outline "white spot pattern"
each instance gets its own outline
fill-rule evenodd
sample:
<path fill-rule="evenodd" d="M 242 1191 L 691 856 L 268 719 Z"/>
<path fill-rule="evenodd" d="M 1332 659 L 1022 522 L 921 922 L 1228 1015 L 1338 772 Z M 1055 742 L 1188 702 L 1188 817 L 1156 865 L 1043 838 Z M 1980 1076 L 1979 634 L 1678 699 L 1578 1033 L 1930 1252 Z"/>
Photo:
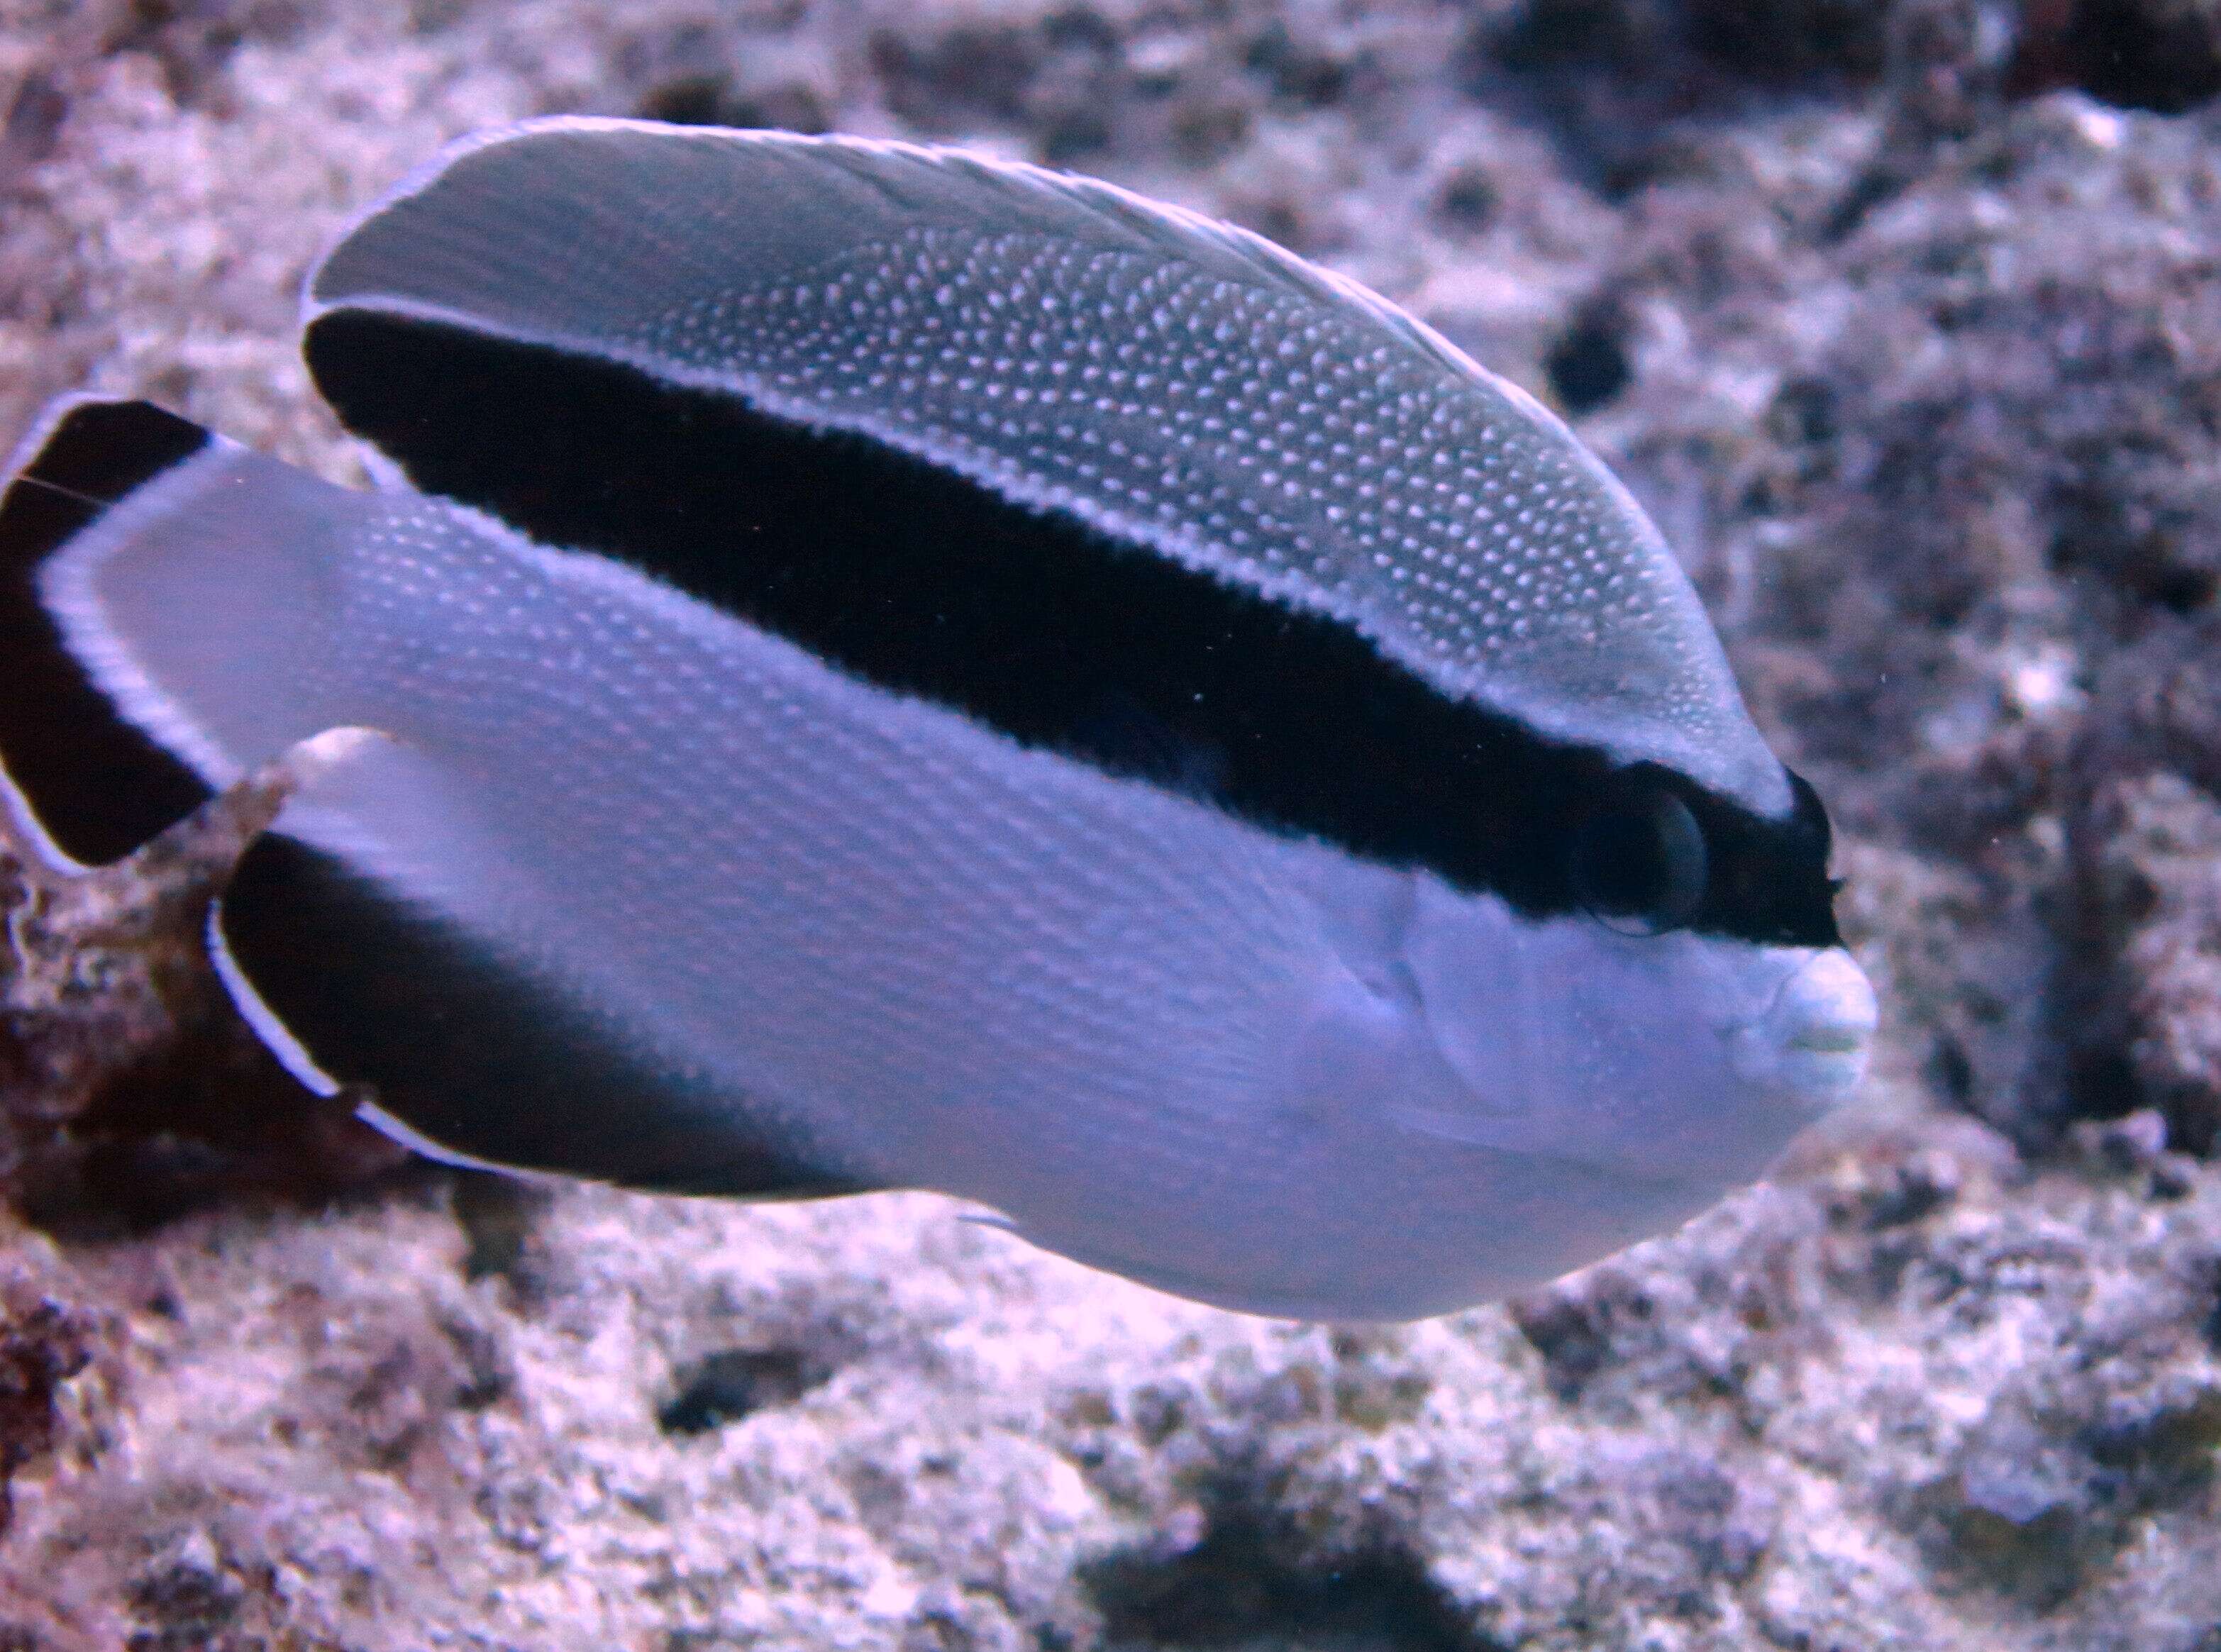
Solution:
<path fill-rule="evenodd" d="M 1196 268 L 1026 234 L 973 236 L 923 228 L 795 285 L 706 299 L 660 325 L 648 347 L 704 367 L 741 363 L 780 399 L 810 402 L 844 422 L 891 423 L 915 434 L 911 445 L 953 460 L 1012 494 L 1140 533 L 1197 564 L 1276 588 L 1322 594 L 1339 613 L 1386 611 L 1387 641 L 1419 648 L 1458 667 L 1568 643 L 1593 648 L 1614 629 L 1661 631 L 1656 569 L 1627 554 L 1635 524 L 1610 520 L 1586 476 L 1509 418 L 1490 419 L 1427 360 L 1398 351 L 1291 294 L 1214 278 Z"/>
<path fill-rule="evenodd" d="M 1662 760 L 1767 814 L 1789 806 L 1786 778 L 1749 719 L 1697 596 L 1635 501 L 1551 414 L 1382 299 L 1244 233 L 1099 184 L 948 151 L 841 139 L 667 129 L 584 121 L 543 123 L 465 147 L 371 216 L 315 278 L 310 310 L 381 307 L 611 360 L 817 428 L 866 433 L 1032 506 L 1060 510 L 1194 568 L 1341 621 L 1433 686 L 1628 760 Z"/>
<path fill-rule="evenodd" d="M 983 234 L 922 226 L 788 284 L 704 297 L 653 323 L 634 347 L 702 372 L 743 370 L 761 400 L 812 422 L 868 430 L 1031 504 L 1064 510 L 1199 568 L 1343 620 L 1439 687 L 1542 721 L 1560 736 L 1611 739 L 1628 712 L 1697 742 L 1742 718 L 1709 635 L 1691 627 L 1685 588 L 1649 525 L 1561 431 L 1423 354 L 1294 291 L 1236 283 L 1179 261 L 1027 232 Z M 1642 752 L 1687 762 L 1686 749 Z"/>

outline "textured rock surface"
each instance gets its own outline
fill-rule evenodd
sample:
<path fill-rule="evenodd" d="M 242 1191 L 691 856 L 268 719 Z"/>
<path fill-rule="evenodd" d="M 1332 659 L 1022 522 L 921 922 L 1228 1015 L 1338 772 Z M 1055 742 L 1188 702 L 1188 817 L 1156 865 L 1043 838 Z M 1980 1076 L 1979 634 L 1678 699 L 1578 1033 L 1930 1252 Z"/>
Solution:
<path fill-rule="evenodd" d="M 456 131 L 555 109 L 952 137 L 1088 169 L 1251 224 L 1381 287 L 1573 416 L 1661 516 L 1717 614 L 1761 722 L 1837 806 L 1856 937 L 1886 995 L 1887 1042 L 1868 1105 L 1797 1151 L 1773 1185 L 1528 1300 L 1396 1330 L 1336 1331 L 1214 1314 L 1041 1256 L 923 1195 L 756 1211 L 414 1171 L 290 1087 L 221 1009 L 195 956 L 198 906 L 239 826 L 225 818 L 91 885 L 53 887 L 0 855 L 0 1173 L 22 1219 L 0 1240 L 0 1647 L 1359 1648 L 2207 1648 L 2221 1643 L 2221 13 L 2204 0 L 1477 0 L 1464 7 L 1065 0 L 535 0 L 341 8 L 306 0 L 0 0 L 0 432 L 78 383 L 153 394 L 244 440 L 350 474 L 291 352 L 291 292 L 344 214 Z"/>

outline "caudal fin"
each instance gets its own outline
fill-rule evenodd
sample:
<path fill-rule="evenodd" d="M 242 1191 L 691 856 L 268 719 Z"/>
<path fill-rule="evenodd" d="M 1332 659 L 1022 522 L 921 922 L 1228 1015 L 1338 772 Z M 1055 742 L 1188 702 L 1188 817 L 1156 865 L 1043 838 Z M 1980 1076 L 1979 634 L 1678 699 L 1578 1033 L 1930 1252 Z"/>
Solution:
<path fill-rule="evenodd" d="M 294 788 L 272 829 L 247 849 L 211 919 L 217 972 L 260 1036 L 311 1088 L 354 1087 L 369 1095 L 367 1117 L 413 1145 L 448 1157 L 577 1173 L 664 1189 L 787 1196 L 854 1191 L 854 1180 L 818 1161 L 791 1127 L 735 1096 L 626 992 L 560 892 L 551 894 L 465 741 L 442 739 L 417 716 L 441 685 L 412 685 L 410 663 L 471 642 L 410 627 L 414 611 L 437 612 L 440 574 L 522 558 L 518 545 L 483 520 L 430 499 L 342 490 L 142 404 L 73 402 L 50 416 L 0 499 L 0 748 L 9 803 L 57 862 L 99 863 L 124 855 L 241 776 L 287 755 Z M 379 579 L 405 563 L 417 583 Z"/>
<path fill-rule="evenodd" d="M 241 777 L 326 729 L 354 721 L 324 666 L 345 630 L 345 560 L 355 536 L 382 521 L 383 504 L 248 450 L 147 404 L 74 400 L 50 415 L 0 498 L 0 764 L 11 785 L 0 789 L 37 847 L 60 863 L 104 863 L 130 852 Z"/>
<path fill-rule="evenodd" d="M 0 500 L 0 767 L 5 770 L 0 797 L 36 847 L 55 859 L 94 865 L 118 859 L 190 812 L 212 794 L 206 779 L 121 710 L 67 635 L 51 599 L 54 558 L 115 507 L 203 451 L 212 439 L 205 429 L 147 403 L 77 400 L 52 410 L 20 454 Z"/>

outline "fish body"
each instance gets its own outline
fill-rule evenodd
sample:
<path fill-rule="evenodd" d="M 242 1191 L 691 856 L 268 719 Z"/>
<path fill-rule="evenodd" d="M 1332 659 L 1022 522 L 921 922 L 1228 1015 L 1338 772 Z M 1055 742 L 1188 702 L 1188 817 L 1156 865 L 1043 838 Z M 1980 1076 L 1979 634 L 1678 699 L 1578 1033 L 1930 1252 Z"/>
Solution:
<path fill-rule="evenodd" d="M 0 632 L 27 687 L 0 721 L 16 813 L 59 864 L 108 860 L 303 742 L 332 751 L 241 862 L 210 923 L 217 967 L 255 1029 L 313 1086 L 362 1086 L 367 1117 L 436 1154 L 657 1188 L 769 1198 L 925 1186 L 981 1201 L 1042 1246 L 1193 1298 L 1259 1311 L 1365 1320 L 1436 1313 L 1544 1280 L 1703 1209 L 1856 1084 L 1874 1001 L 1834 929 L 1825 813 L 1752 727 L 1697 598 L 1639 507 L 1550 414 L 1381 299 L 1243 233 L 1082 179 L 904 145 L 561 119 L 466 141 L 368 212 L 310 277 L 305 352 L 321 391 L 378 454 L 384 488 L 342 490 L 141 404 L 68 403 L 28 443 L 0 511 Z"/>

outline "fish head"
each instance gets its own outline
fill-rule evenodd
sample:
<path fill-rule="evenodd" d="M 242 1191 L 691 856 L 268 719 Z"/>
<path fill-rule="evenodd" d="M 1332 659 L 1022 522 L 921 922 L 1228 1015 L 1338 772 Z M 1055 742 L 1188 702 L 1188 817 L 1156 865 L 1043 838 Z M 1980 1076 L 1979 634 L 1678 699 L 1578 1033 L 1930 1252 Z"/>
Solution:
<path fill-rule="evenodd" d="M 1592 885 L 1589 910 L 1523 917 L 1493 898 L 1423 879 L 1401 946 L 1426 1056 L 1440 1058 L 1432 1084 L 1414 1084 L 1404 1117 L 1435 1135 L 1488 1148 L 1576 1162 L 1638 1182 L 1667 1180 L 1719 1192 L 1757 1177 L 1798 1131 L 1856 1093 L 1878 1023 L 1876 998 L 1866 975 L 1834 932 L 1824 815 L 1798 782 L 1803 831 L 1737 832 L 1714 810 L 1707 828 L 1679 803 L 1661 809 L 1651 842 L 1623 823 L 1615 827 L 1617 889 L 1576 865 L 1572 881 Z"/>

